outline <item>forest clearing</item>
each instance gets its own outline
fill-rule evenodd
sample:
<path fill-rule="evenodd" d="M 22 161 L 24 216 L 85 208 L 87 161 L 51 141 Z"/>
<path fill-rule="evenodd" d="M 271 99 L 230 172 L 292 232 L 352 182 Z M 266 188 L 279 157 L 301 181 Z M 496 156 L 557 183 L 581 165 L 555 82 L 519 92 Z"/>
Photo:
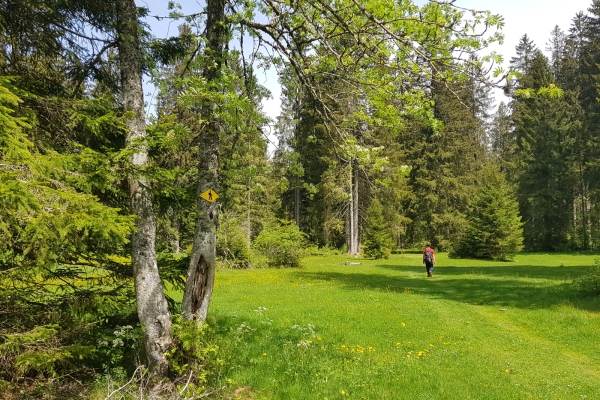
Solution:
<path fill-rule="evenodd" d="M 211 319 L 219 336 L 226 361 L 221 373 L 221 383 L 229 388 L 249 388 L 241 398 L 270 399 L 562 399 L 597 398 L 600 394 L 600 342 L 596 339 L 600 328 L 600 300 L 578 293 L 572 282 L 590 271 L 596 255 L 522 253 L 511 263 L 449 259 L 441 253 L 434 278 L 427 278 L 418 254 L 392 255 L 389 260 L 359 260 L 361 265 L 347 265 L 345 256 L 310 257 L 303 269 L 218 270 Z"/>
<path fill-rule="evenodd" d="M 592 0 L 587 11 L 574 13 L 569 30 L 553 27 L 544 51 L 524 33 L 510 58 L 494 50 L 504 42 L 505 18 L 489 10 L 462 6 L 462 0 L 191 0 L 183 2 L 151 0 L 0 0 L 0 397 L 4 399 L 140 399 L 405 398 L 581 398 L 598 396 L 598 304 L 600 293 L 600 42 L 600 0 Z M 276 77 L 279 115 L 268 114 L 264 108 L 274 95 L 263 81 L 265 73 Z M 154 21 L 173 28 L 157 34 Z M 498 91 L 506 101 L 494 104 Z"/>

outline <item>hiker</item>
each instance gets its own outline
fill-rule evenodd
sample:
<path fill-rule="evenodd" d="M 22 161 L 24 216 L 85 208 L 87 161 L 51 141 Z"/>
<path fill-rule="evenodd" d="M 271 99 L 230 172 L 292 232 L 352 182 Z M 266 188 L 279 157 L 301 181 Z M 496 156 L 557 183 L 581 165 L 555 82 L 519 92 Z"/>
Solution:
<path fill-rule="evenodd" d="M 423 252 L 423 263 L 425 264 L 428 278 L 433 276 L 434 265 L 435 263 L 435 253 L 433 249 L 431 247 L 431 243 L 427 241 L 426 247 Z"/>

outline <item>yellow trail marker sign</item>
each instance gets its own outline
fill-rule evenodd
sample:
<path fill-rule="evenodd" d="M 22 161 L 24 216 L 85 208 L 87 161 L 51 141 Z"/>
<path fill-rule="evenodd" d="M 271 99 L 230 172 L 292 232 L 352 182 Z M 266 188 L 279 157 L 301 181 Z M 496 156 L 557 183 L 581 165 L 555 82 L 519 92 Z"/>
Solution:
<path fill-rule="evenodd" d="M 207 201 L 212 203 L 214 201 L 219 198 L 218 194 L 212 189 L 209 189 L 201 194 L 200 193 L 200 197 Z"/>

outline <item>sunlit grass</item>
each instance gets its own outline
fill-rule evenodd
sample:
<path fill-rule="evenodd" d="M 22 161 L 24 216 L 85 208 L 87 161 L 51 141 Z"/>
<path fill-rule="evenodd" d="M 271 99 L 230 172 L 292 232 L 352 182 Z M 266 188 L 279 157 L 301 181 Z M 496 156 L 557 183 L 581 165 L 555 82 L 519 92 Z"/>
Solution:
<path fill-rule="evenodd" d="M 216 324 L 228 367 L 221 379 L 230 388 L 249 388 L 238 392 L 240 398 L 269 399 L 562 399 L 600 398 L 600 300 L 580 297 L 571 291 L 570 282 L 587 271 L 597 256 L 569 254 L 521 254 L 511 263 L 448 259 L 445 254 L 438 254 L 434 278 L 427 278 L 418 254 L 401 254 L 384 261 L 358 260 L 361 265 L 347 265 L 343 256 L 314 257 L 306 261 L 303 269 L 219 270 L 210 313 Z"/>

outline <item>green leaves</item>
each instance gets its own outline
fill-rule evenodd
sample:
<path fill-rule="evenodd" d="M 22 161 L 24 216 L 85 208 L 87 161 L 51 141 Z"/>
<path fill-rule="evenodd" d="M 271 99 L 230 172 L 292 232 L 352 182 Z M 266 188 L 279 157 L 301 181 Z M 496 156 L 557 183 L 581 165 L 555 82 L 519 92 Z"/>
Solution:
<path fill-rule="evenodd" d="M 100 254 L 123 247 L 132 228 L 132 219 L 121 215 L 119 210 L 101 205 L 96 197 L 76 190 L 89 190 L 95 185 L 78 173 L 87 163 L 83 161 L 89 153 L 84 147 L 79 154 L 63 156 L 53 151 L 47 151 L 45 155 L 37 153 L 22 130 L 29 126 L 22 118 L 13 117 L 11 106 L 18 106 L 19 100 L 0 81 L 0 120 L 4 122 L 0 126 L 0 203 L 3 207 L 0 211 L 0 234 L 3 238 L 0 251 L 13 253 L 16 249 L 27 258 L 32 265 L 52 264 L 57 260 L 77 260 L 81 254 Z M 87 159 L 102 160 L 96 154 Z"/>
<path fill-rule="evenodd" d="M 550 84 L 550 85 L 542 87 L 538 89 L 528 88 L 517 89 L 515 92 L 515 96 L 520 97 L 525 99 L 529 99 L 533 98 L 537 96 L 542 97 L 546 97 L 552 99 L 561 99 L 564 95 L 564 91 L 560 88 L 554 84 Z"/>
<path fill-rule="evenodd" d="M 305 236 L 292 221 L 273 221 L 263 229 L 254 241 L 254 247 L 267 256 L 269 266 L 276 267 L 299 267 L 301 258 L 303 255 L 305 247 Z"/>

